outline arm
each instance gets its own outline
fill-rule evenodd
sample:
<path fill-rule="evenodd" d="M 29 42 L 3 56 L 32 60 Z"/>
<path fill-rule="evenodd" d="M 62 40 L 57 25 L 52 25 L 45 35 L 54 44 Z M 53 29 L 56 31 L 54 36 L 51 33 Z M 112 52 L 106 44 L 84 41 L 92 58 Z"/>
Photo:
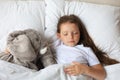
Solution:
<path fill-rule="evenodd" d="M 70 67 L 65 68 L 65 72 L 70 75 L 75 75 L 73 76 L 80 75 L 81 74 L 90 76 L 98 80 L 104 80 L 106 76 L 106 74 L 105 69 L 100 65 L 102 64 L 98 64 L 93 66 L 88 66 L 84 64 L 81 64 L 77 62 L 73 62 L 73 65 L 69 66 Z"/>
<path fill-rule="evenodd" d="M 98 80 L 104 80 L 106 76 L 106 74 L 105 69 L 100 65 L 102 64 L 100 64 L 90 67 L 87 66 L 85 71 L 84 74 L 92 77 Z M 88 68 L 87 69 L 87 67 L 88 67 Z"/>

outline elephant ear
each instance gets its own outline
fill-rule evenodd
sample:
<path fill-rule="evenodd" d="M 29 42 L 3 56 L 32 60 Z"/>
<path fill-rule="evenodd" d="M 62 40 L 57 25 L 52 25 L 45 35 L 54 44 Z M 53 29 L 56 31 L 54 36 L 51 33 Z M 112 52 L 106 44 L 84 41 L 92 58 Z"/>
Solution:
<path fill-rule="evenodd" d="M 42 42 L 41 38 L 42 40 L 41 34 L 37 31 L 33 29 L 26 29 L 28 30 L 24 30 L 25 34 L 27 35 L 30 40 L 33 47 L 36 53 L 38 53 L 41 46 L 41 40 Z"/>
<path fill-rule="evenodd" d="M 22 31 L 13 31 L 13 32 L 9 34 L 7 40 L 7 44 L 9 44 L 19 35 L 24 34 L 24 32 Z"/>
<path fill-rule="evenodd" d="M 18 36 L 8 45 L 8 49 L 9 49 L 11 54 L 15 57 L 21 60 L 22 61 L 29 61 L 27 62 L 31 61 L 34 61 L 36 59 L 37 55 L 34 50 L 34 48 L 33 48 L 29 39 L 25 34 L 23 34 Z"/>

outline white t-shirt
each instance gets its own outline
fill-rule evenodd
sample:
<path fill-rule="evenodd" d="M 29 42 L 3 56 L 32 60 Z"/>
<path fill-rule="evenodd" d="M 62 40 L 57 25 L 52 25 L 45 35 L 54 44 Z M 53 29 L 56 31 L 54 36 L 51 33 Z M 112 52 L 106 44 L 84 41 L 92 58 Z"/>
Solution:
<path fill-rule="evenodd" d="M 56 52 L 56 56 L 58 64 L 60 63 L 61 64 L 70 64 L 74 61 L 87 64 L 90 66 L 92 66 L 100 63 L 98 59 L 95 55 L 91 48 L 87 47 L 85 47 L 81 44 L 82 45 L 79 45 L 72 47 L 64 45 L 62 42 L 58 41 L 56 43 L 55 41 L 55 46 L 54 47 Z"/>

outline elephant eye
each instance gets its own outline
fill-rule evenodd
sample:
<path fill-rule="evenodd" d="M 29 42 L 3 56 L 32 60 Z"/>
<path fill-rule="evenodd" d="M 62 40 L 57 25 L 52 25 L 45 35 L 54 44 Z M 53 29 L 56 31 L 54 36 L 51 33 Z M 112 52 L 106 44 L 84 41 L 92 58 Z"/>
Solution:
<path fill-rule="evenodd" d="M 36 37 L 36 41 L 39 41 L 38 37 L 37 39 Z"/>

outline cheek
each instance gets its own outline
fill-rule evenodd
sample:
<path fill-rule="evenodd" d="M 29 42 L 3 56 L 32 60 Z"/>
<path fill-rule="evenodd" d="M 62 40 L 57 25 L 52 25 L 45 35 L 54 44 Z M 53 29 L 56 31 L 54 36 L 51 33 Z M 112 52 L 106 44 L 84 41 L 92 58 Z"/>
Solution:
<path fill-rule="evenodd" d="M 78 41 L 80 40 L 80 35 L 76 35 L 75 39 Z"/>
<path fill-rule="evenodd" d="M 65 37 L 61 37 L 62 42 L 63 41 L 66 41 L 67 38 Z"/>
<path fill-rule="evenodd" d="M 64 37 L 60 34 L 62 33 L 57 33 L 57 37 L 61 40 L 63 40 Z"/>

